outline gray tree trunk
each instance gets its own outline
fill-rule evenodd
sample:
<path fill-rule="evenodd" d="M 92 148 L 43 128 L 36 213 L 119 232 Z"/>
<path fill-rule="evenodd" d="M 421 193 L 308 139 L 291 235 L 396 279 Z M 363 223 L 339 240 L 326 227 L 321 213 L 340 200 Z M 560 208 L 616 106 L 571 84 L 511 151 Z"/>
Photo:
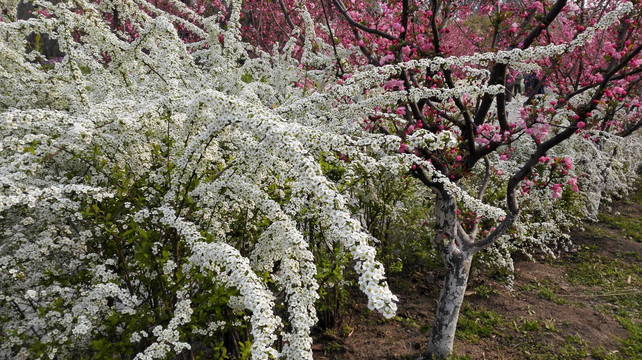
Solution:
<path fill-rule="evenodd" d="M 440 295 L 433 326 L 430 333 L 427 351 L 430 356 L 438 358 L 444 358 L 452 353 L 455 335 L 460 309 L 463 301 L 469 275 L 472 258 L 471 255 L 458 254 L 460 255 L 450 257 L 446 266 L 447 272 L 444 280 L 444 284 Z"/>
<path fill-rule="evenodd" d="M 445 265 L 446 271 L 443 287 L 441 291 L 435 315 L 434 323 L 431 330 L 427 346 L 427 352 L 419 359 L 443 359 L 452 354 L 454 341 L 460 309 L 464 299 L 473 256 L 480 250 L 489 246 L 505 233 L 517 217 L 519 210 L 514 200 L 514 185 L 507 194 L 509 207 L 513 209 L 489 235 L 476 241 L 477 227 L 472 229 L 470 234 L 466 233 L 457 218 L 457 205 L 455 197 L 437 183 L 432 188 L 436 195 L 435 204 L 435 215 L 437 232 L 435 240 Z"/>
<path fill-rule="evenodd" d="M 457 221 L 457 206 L 455 197 L 443 188 L 434 188 L 436 194 L 435 211 L 436 224 L 438 229 L 436 239 L 446 269 L 446 273 L 437 308 L 433 325 L 428 342 L 427 353 L 428 358 L 444 358 L 452 353 L 459 312 L 463 301 L 469 275 L 473 252 L 462 251 L 465 234 L 458 233 Z"/>

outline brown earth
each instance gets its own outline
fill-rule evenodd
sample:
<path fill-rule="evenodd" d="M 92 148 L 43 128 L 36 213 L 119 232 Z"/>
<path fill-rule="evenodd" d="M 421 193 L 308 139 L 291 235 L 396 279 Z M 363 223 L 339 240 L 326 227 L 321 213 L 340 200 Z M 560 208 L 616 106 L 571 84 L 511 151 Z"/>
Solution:
<path fill-rule="evenodd" d="M 586 229 L 575 229 L 571 235 L 577 250 L 562 255 L 555 259 L 541 257 L 533 261 L 515 261 L 514 290 L 510 290 L 487 271 L 477 271 L 471 278 L 458 326 L 455 353 L 460 359 L 642 359 L 642 355 L 622 354 L 622 340 L 630 337 L 629 331 L 618 321 L 618 298 L 633 296 L 633 312 L 636 324 L 641 324 L 642 274 L 637 273 L 616 281 L 618 274 L 588 280 L 588 284 L 570 280 L 569 274 L 578 277 L 591 273 L 591 268 L 604 268 L 613 261 L 628 261 L 639 265 L 642 258 L 642 244 L 614 225 L 602 222 L 581 224 Z M 440 274 L 432 272 L 416 273 L 392 276 L 389 282 L 392 290 L 399 298 L 397 318 L 387 320 L 367 309 L 365 297 L 355 290 L 338 325 L 316 336 L 314 347 L 316 360 L 344 359 L 349 360 L 388 359 L 416 359 L 425 348 L 438 296 Z M 642 223 L 642 205 L 640 201 L 621 201 L 613 202 L 606 211 L 610 214 L 624 214 Z"/>

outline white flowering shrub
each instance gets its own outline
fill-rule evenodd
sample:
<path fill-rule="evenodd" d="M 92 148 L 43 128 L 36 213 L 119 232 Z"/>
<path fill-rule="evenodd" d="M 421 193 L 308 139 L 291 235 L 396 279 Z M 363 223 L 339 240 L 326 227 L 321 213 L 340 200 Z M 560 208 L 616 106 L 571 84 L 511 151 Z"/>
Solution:
<path fill-rule="evenodd" d="M 348 138 L 287 120 L 271 108 L 300 91 L 283 85 L 300 70 L 286 59 L 250 58 L 234 27 L 240 3 L 232 3 L 229 23 L 223 31 L 212 18 L 199 18 L 177 1 L 171 5 L 187 13 L 183 20 L 142 1 L 37 3 L 39 16 L 28 20 L 5 16 L 0 24 L 1 47 L 0 120 L 0 285 L 0 358 L 113 358 L 160 359 L 187 353 L 197 357 L 227 358 L 232 352 L 238 357 L 312 359 L 310 329 L 316 323 L 317 272 L 311 247 L 298 221 L 313 217 L 331 254 L 335 247 L 350 255 L 370 308 L 392 317 L 396 306 L 370 238 L 357 219 L 351 217 L 346 199 L 323 173 L 318 159 L 350 146 Z M 61 59 L 47 59 L 23 40 L 32 32 L 49 33 L 66 55 Z M 114 29 L 104 17 L 115 12 L 128 21 L 129 32 Z M 176 23 L 188 29 L 202 40 L 185 44 L 177 34 Z M 2 5 L 4 13 L 15 14 L 15 4 Z"/>

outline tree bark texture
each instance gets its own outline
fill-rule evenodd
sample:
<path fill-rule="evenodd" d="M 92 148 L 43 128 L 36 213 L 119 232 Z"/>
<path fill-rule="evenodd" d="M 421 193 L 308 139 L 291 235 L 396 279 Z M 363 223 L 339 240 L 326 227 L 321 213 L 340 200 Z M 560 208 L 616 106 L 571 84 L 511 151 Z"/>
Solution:
<path fill-rule="evenodd" d="M 437 308 L 434 323 L 429 337 L 427 351 L 429 358 L 444 358 L 452 353 L 455 334 L 460 309 L 463 301 L 469 275 L 473 252 L 462 251 L 462 246 L 465 240 L 463 234 L 458 234 L 457 221 L 457 206 L 455 197 L 443 188 L 434 188 L 436 195 L 435 214 L 438 229 L 436 238 L 446 269 L 446 273 Z"/>
<path fill-rule="evenodd" d="M 428 355 L 434 358 L 444 358 L 452 353 L 455 335 L 460 309 L 463 301 L 469 275 L 472 256 L 466 256 L 462 255 L 454 257 L 446 265 L 447 270 L 440 296 L 433 326 L 430 335 L 427 349 Z"/>

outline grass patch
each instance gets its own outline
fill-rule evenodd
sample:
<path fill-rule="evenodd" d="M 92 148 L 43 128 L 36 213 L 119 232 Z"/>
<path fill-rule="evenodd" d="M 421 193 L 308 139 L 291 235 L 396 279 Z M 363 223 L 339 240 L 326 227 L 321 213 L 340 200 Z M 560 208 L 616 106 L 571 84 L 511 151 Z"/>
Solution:
<path fill-rule="evenodd" d="M 326 344 L 325 348 L 325 352 L 329 354 L 337 354 L 345 352 L 344 346 L 341 343 L 337 342 L 330 342 Z"/>
<path fill-rule="evenodd" d="M 532 343 L 531 346 L 520 346 L 519 349 L 525 354 L 524 359 L 535 360 L 583 360 L 587 359 L 610 360 L 620 360 L 623 358 L 616 352 L 607 352 L 604 348 L 600 347 L 594 348 L 590 347 L 588 343 L 579 336 L 567 336 L 564 342 L 559 349 L 545 348 Z"/>
<path fill-rule="evenodd" d="M 565 338 L 565 342 L 558 358 L 556 359 L 573 360 L 593 359 L 604 360 L 611 360 L 622 359 L 617 352 L 608 352 L 602 347 L 592 348 L 580 336 L 569 336 Z"/>
<path fill-rule="evenodd" d="M 476 294 L 477 295 L 483 298 L 487 299 L 494 295 L 498 294 L 497 290 L 489 286 L 483 285 L 485 284 L 481 284 L 474 287 L 473 290 Z"/>
<path fill-rule="evenodd" d="M 560 352 L 560 359 L 584 359 L 588 358 L 589 354 L 588 347 L 586 343 L 581 337 L 577 336 L 567 336 Z"/>
<path fill-rule="evenodd" d="M 540 298 L 551 301 L 557 304 L 562 304 L 567 303 L 567 300 L 557 295 L 560 290 L 559 286 L 553 284 L 550 278 L 546 278 L 545 280 L 532 282 L 526 285 L 521 286 L 520 290 L 533 293 L 537 293 Z"/>
<path fill-rule="evenodd" d="M 461 356 L 459 355 L 450 355 L 444 360 L 472 360 L 470 356 L 466 355 Z M 414 356 L 413 359 L 415 359 Z"/>
<path fill-rule="evenodd" d="M 629 209 L 622 214 L 603 211 L 598 214 L 598 219 L 602 222 L 617 228 L 623 232 L 628 237 L 638 242 L 642 242 L 642 217 L 638 216 L 631 216 L 631 212 L 636 213 L 636 206 L 642 206 L 642 179 L 637 182 L 636 187 L 638 190 L 634 193 L 630 194 L 623 202 L 633 208 Z"/>
<path fill-rule="evenodd" d="M 639 264 L 640 260 L 640 256 L 634 253 L 620 253 L 617 258 L 605 257 L 594 253 L 595 247 L 582 246 L 575 258 L 576 263 L 568 267 L 567 275 L 568 281 L 575 285 L 598 286 L 603 288 L 608 291 L 613 290 L 621 290 L 627 288 L 631 290 L 638 288 L 642 285 L 640 277 L 642 270 Z"/>
<path fill-rule="evenodd" d="M 462 307 L 457 327 L 456 337 L 464 341 L 472 343 L 477 343 L 481 338 L 494 337 L 502 334 L 500 327 L 505 326 L 507 323 L 503 316 L 495 312 L 482 309 L 480 310 L 474 310 L 471 305 L 465 303 Z"/>
<path fill-rule="evenodd" d="M 635 186 L 638 190 L 630 195 L 628 198 L 627 203 L 633 203 L 638 205 L 642 205 L 642 177 L 640 178 L 639 178 Z"/>
<path fill-rule="evenodd" d="M 634 217 L 619 215 L 615 215 L 609 214 L 601 213 L 597 216 L 599 220 L 604 223 L 618 228 L 628 237 L 638 242 L 642 242 L 642 219 Z"/>
<path fill-rule="evenodd" d="M 517 330 L 523 334 L 528 334 L 526 333 L 538 331 L 542 328 L 541 327 L 540 320 L 536 319 L 532 319 L 525 318 L 521 319 L 521 324 L 516 321 L 512 322 Z"/>
<path fill-rule="evenodd" d="M 582 229 L 586 235 L 587 234 L 590 237 L 594 239 L 600 239 L 609 236 L 607 232 L 604 228 L 598 224 L 592 223 L 584 223 Z"/>
<path fill-rule="evenodd" d="M 632 252 L 616 253 L 614 257 L 606 257 L 595 254 L 595 246 L 591 247 L 583 246 L 577 254 L 575 263 L 568 265 L 567 278 L 571 284 L 588 286 L 592 289 L 587 292 L 586 297 L 600 297 L 612 305 L 600 309 L 615 316 L 619 323 L 630 332 L 629 338 L 623 339 L 620 352 L 626 358 L 638 358 L 642 352 L 642 324 L 638 321 L 642 316 L 642 310 L 639 306 L 642 302 L 642 266 L 640 266 L 640 255 Z M 602 359 L 612 359 L 621 358 L 600 349 L 594 349 L 589 355 L 595 358 Z M 568 354 L 575 354 L 569 350 Z"/>
<path fill-rule="evenodd" d="M 631 318 L 627 317 L 618 316 L 617 319 L 623 327 L 624 327 L 630 332 L 630 336 L 622 341 L 623 345 L 621 349 L 622 353 L 633 359 L 641 354 L 642 354 L 642 325 L 638 322 L 634 322 Z"/>

